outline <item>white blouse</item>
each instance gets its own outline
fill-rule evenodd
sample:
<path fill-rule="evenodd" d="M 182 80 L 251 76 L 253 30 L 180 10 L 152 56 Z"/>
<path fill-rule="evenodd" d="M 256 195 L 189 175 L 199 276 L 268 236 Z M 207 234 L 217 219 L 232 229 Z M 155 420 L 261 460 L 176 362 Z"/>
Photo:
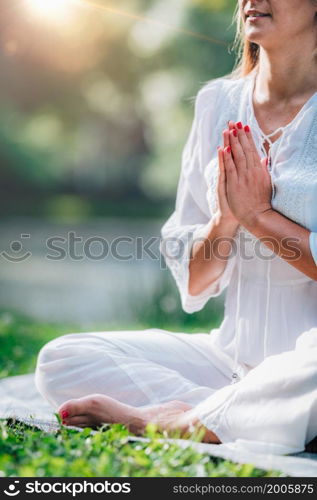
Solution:
<path fill-rule="evenodd" d="M 235 80 L 223 77 L 212 80 L 199 91 L 196 98 L 194 119 L 182 156 L 182 165 L 177 193 L 175 210 L 162 227 L 160 249 L 174 277 L 179 290 L 183 309 L 189 313 L 201 310 L 210 298 L 219 296 L 227 286 L 224 318 L 219 328 L 211 330 L 211 340 L 218 355 L 229 368 L 234 382 L 267 357 L 293 348 L 300 333 L 317 326 L 317 283 L 275 254 L 243 227 L 240 225 L 234 238 L 233 251 L 221 276 L 196 297 L 188 293 L 189 263 L 190 250 L 194 240 L 206 236 L 218 210 L 218 203 L 216 191 L 218 172 L 217 145 L 222 145 L 222 131 L 226 128 L 228 119 L 250 125 L 260 156 L 266 155 L 263 143 L 267 136 L 261 131 L 255 116 L 252 101 L 256 72 L 252 71 L 248 76 Z M 272 190 L 272 208 L 310 231 L 309 241 L 312 254 L 317 266 L 317 208 L 316 204 L 317 194 L 317 91 L 287 126 L 282 128 L 282 135 L 270 146 Z"/>

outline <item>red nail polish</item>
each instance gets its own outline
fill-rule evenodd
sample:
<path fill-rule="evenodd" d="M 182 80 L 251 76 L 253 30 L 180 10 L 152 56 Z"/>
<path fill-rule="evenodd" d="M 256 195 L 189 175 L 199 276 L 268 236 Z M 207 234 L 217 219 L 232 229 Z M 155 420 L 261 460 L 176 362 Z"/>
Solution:
<path fill-rule="evenodd" d="M 227 153 L 231 153 L 231 147 L 229 146 L 227 146 L 226 151 Z"/>
<path fill-rule="evenodd" d="M 237 137 L 238 133 L 236 129 L 233 129 L 233 133 L 234 137 Z"/>
<path fill-rule="evenodd" d="M 245 132 L 250 132 L 250 128 L 247 124 L 244 128 Z"/>
<path fill-rule="evenodd" d="M 69 416 L 69 412 L 67 411 L 62 411 L 61 415 L 63 419 L 67 418 Z"/>
<path fill-rule="evenodd" d="M 242 123 L 240 122 L 237 123 L 237 128 L 240 129 L 242 129 Z"/>
<path fill-rule="evenodd" d="M 62 424 L 65 425 L 66 425 L 66 423 L 63 419 Z"/>

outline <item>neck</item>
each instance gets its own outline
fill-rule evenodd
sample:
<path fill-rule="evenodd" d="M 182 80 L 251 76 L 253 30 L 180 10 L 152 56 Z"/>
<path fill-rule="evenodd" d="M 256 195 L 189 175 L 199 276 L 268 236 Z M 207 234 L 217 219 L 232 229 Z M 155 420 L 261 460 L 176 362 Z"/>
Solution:
<path fill-rule="evenodd" d="M 311 95 L 317 91 L 317 62 L 314 57 L 315 41 L 306 46 L 300 45 L 300 53 L 296 50 L 292 51 L 292 47 L 289 47 L 286 53 L 280 49 L 272 52 L 265 50 L 262 46 L 260 50 L 257 79 L 255 91 L 259 103 L 269 102 L 273 104 L 281 101 L 285 103 L 298 100 Z M 308 53 L 308 56 L 303 56 Z"/>

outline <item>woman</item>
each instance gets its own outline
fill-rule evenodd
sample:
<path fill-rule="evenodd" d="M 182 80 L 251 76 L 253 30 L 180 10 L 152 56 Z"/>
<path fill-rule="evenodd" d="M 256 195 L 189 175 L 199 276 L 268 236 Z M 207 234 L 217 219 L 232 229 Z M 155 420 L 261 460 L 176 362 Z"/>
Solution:
<path fill-rule="evenodd" d="M 218 295 L 227 287 L 224 318 L 220 327 L 210 332 L 193 335 L 153 329 L 134 332 L 106 332 L 66 335 L 47 344 L 40 353 L 36 373 L 37 386 L 42 395 L 57 408 L 66 425 L 86 426 L 107 422 L 122 422 L 133 432 L 142 433 L 148 422 L 156 422 L 162 430 L 179 430 L 184 437 L 193 431 L 201 431 L 204 442 L 224 443 L 240 439 L 272 453 L 288 453 L 302 450 L 317 434 L 317 212 L 314 200 L 317 194 L 317 69 L 316 54 L 317 32 L 317 0 L 238 0 L 237 21 L 244 49 L 241 61 L 232 75 L 212 80 L 199 91 L 196 100 L 194 121 L 183 154 L 175 211 L 163 226 L 161 248 L 179 289 L 184 310 L 189 313 L 200 310 L 210 298 Z M 216 147 L 223 137 L 222 147 Z"/>

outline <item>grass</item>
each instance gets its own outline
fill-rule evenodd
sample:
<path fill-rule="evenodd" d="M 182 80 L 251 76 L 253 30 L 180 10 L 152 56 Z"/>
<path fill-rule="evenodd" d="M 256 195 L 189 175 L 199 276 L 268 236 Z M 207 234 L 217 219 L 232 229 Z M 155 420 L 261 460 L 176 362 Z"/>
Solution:
<path fill-rule="evenodd" d="M 164 477 L 172 476 L 176 477 L 275 477 L 284 475 L 276 471 L 266 471 L 256 468 L 250 464 L 237 464 L 207 455 L 200 454 L 191 447 L 184 449 L 177 445 L 160 441 L 161 435 L 157 433 L 154 427 L 149 426 L 146 435 L 150 442 L 128 442 L 128 433 L 125 427 L 119 424 L 103 427 L 93 434 L 90 428 L 80 432 L 61 426 L 58 432 L 50 434 L 29 426 L 16 422 L 1 420 L 0 425 L 0 476 L 37 477 Z M 0 315 L 0 355 L 1 377 L 33 372 L 38 351 L 46 342 L 59 335 L 81 330 L 74 325 L 57 325 L 40 323 L 20 315 L 2 311 Z M 140 325 L 133 325 L 133 329 L 150 327 L 154 325 Z M 180 325 L 175 324 L 169 328 L 180 332 Z M 196 331 L 191 323 L 189 331 Z M 197 326 L 197 331 L 203 331 Z"/>

